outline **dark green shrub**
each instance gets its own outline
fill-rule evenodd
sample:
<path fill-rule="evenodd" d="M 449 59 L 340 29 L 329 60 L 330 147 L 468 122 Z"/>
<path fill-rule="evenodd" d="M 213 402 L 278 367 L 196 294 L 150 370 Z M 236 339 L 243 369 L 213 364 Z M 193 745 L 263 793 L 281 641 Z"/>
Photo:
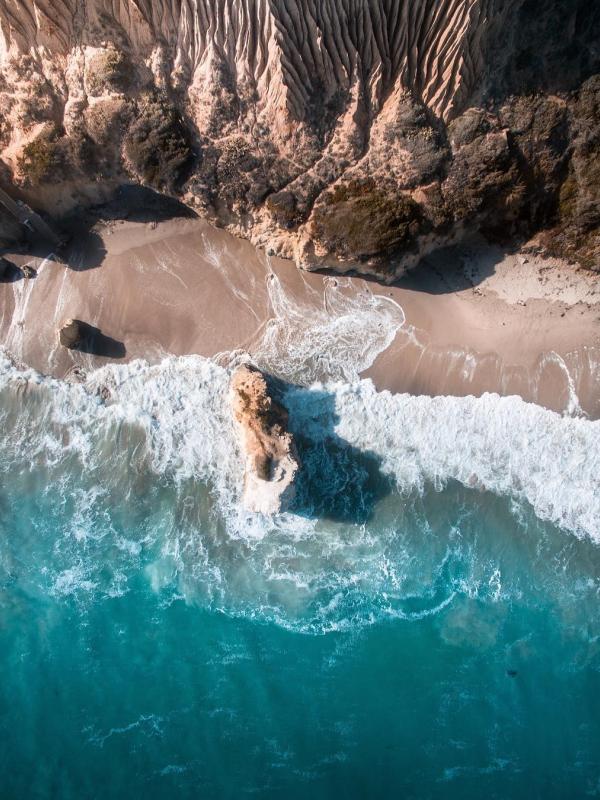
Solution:
<path fill-rule="evenodd" d="M 63 177 L 65 169 L 65 154 L 56 130 L 42 132 L 36 139 L 24 146 L 21 156 L 17 160 L 18 169 L 25 183 L 34 186 L 39 185 L 45 181 Z"/>
<path fill-rule="evenodd" d="M 356 180 L 339 185 L 325 195 L 314 211 L 313 222 L 314 236 L 331 252 L 348 259 L 365 259 L 373 256 L 389 254 L 408 246 L 419 231 L 421 214 L 418 204 L 407 195 L 395 191 L 390 187 L 376 184 L 374 180 L 368 179 L 363 181 Z"/>
<path fill-rule="evenodd" d="M 113 48 L 95 54 L 88 62 L 86 76 L 88 90 L 91 95 L 99 95 L 109 91 L 125 92 L 132 84 L 132 66 L 128 58 L 121 52 Z"/>
<path fill-rule="evenodd" d="M 137 119 L 132 123 L 126 136 L 124 148 L 125 154 L 132 168 L 143 181 L 155 188 L 172 190 L 180 183 L 192 159 L 193 153 L 189 134 L 179 113 L 165 98 L 154 96 L 147 99 L 139 109 Z"/>

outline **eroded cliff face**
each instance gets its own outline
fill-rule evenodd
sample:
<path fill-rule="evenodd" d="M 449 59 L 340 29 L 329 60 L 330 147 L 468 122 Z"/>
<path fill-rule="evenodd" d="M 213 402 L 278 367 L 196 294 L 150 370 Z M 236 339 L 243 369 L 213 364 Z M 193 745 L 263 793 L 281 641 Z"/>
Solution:
<path fill-rule="evenodd" d="M 546 247 L 598 266 L 600 139 L 600 77 L 600 10 L 588 0 L 35 0 L 0 0 L 0 182 L 16 186 L 33 205 L 60 215 L 76 204 L 101 200 L 123 181 L 136 181 L 179 196 L 202 213 L 305 266 L 355 266 L 389 276 L 417 262 L 420 255 L 477 227 L 491 236 L 525 235 L 544 228 Z"/>

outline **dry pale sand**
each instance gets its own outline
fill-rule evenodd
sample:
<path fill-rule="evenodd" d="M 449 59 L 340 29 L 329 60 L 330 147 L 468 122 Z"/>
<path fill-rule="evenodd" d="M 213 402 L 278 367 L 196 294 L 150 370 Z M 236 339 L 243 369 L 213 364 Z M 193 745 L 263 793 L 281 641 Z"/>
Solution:
<path fill-rule="evenodd" d="M 253 351 L 263 340 L 273 309 L 266 279 L 271 269 L 278 275 L 287 300 L 301 308 L 309 320 L 313 309 L 328 313 L 324 299 L 325 275 L 301 273 L 289 262 L 267 259 L 263 253 L 200 220 L 173 220 L 159 223 L 112 222 L 76 238 L 64 258 L 66 265 L 52 258 L 6 253 L 7 258 L 21 265 L 28 263 L 38 270 L 37 278 L 0 282 L 0 341 L 16 360 L 62 378 L 78 367 L 90 370 L 112 359 L 92 354 L 68 351 L 57 344 L 57 329 L 68 317 L 82 318 L 125 347 L 125 360 L 141 357 L 154 362 L 169 354 L 198 354 L 209 357 L 237 350 Z M 600 414 L 600 279 L 566 265 L 548 263 L 533 255 L 506 255 L 477 243 L 440 253 L 392 288 L 357 279 L 344 280 L 344 293 L 349 297 L 370 291 L 402 306 L 407 320 L 393 343 L 364 374 L 372 378 L 380 389 L 431 394 L 479 394 L 486 391 L 517 395 L 559 411 L 583 411 L 596 419 Z"/>
<path fill-rule="evenodd" d="M 516 394 L 557 411 L 584 412 L 596 419 L 600 414 L 600 277 L 567 264 L 529 254 L 505 254 L 479 242 L 458 248 L 449 248 L 431 257 L 414 273 L 404 278 L 391 292 L 406 312 L 407 324 L 391 347 L 366 374 L 395 391 L 431 394 L 479 395 L 485 392 L 497 392 L 504 395 Z"/>

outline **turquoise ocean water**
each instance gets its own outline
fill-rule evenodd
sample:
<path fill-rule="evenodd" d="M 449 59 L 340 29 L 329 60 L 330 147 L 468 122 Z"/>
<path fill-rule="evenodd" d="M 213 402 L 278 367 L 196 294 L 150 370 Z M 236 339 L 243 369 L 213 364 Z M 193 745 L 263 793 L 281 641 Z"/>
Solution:
<path fill-rule="evenodd" d="M 333 381 L 288 387 L 285 398 L 305 465 L 294 510 L 274 518 L 246 514 L 239 504 L 243 467 L 227 405 L 228 370 L 209 360 L 194 357 L 103 368 L 81 385 L 61 383 L 0 361 L 0 798 L 17 798 L 471 798 L 580 798 L 600 795 L 600 423 L 555 414 L 513 398 L 422 398 L 377 393 L 370 382 L 341 373 Z"/>

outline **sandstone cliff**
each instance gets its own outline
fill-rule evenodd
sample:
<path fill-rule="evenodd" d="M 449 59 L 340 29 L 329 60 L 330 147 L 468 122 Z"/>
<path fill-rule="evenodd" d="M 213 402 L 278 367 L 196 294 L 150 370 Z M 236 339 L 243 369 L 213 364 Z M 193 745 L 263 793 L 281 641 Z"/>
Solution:
<path fill-rule="evenodd" d="M 417 262 L 419 255 L 476 227 L 493 237 L 523 236 L 545 229 L 545 246 L 596 268 L 599 264 L 600 113 L 600 8 L 584 0 L 0 0 L 0 181 L 37 208 L 59 214 L 80 203 L 98 202 L 124 181 L 139 182 L 182 197 L 206 215 L 305 266 L 324 263 L 344 269 L 352 265 L 387 276 Z"/>

